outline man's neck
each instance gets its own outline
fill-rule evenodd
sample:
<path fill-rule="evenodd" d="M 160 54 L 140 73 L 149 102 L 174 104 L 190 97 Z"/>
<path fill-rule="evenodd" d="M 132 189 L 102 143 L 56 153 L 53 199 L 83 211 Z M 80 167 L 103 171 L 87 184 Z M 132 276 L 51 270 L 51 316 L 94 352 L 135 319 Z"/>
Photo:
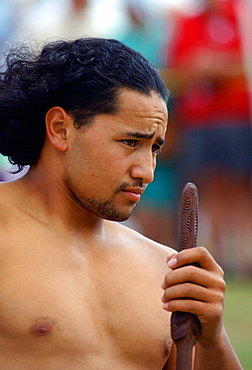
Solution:
<path fill-rule="evenodd" d="M 65 238 L 71 240 L 94 240 L 98 241 L 99 239 L 103 240 L 105 236 L 104 225 L 104 220 L 88 211 L 69 195 L 60 183 L 56 179 L 52 179 L 49 173 L 43 174 L 36 171 L 36 169 L 31 169 L 25 176 L 13 182 L 12 185 L 13 190 L 16 189 L 16 203 L 19 209 L 38 221 L 47 225 Z"/>

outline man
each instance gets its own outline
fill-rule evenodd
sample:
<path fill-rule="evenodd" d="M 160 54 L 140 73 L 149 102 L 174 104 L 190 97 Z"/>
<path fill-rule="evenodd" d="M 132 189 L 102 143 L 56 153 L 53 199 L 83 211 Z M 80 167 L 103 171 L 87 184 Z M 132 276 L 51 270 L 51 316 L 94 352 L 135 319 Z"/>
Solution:
<path fill-rule="evenodd" d="M 148 183 L 152 182 L 157 155 L 164 143 L 167 121 L 167 92 L 165 86 L 152 65 L 139 54 L 118 41 L 88 38 L 69 42 L 61 41 L 45 46 L 39 56 L 9 54 L 6 72 L 1 75 L 1 152 L 20 168 L 30 164 L 30 169 L 25 176 L 15 181 L 1 184 L 0 195 L 1 199 L 0 300 L 0 369 L 7 369 L 163 369 L 175 369 L 174 348 L 170 336 L 170 311 L 181 310 L 197 314 L 201 324 L 201 334 L 196 349 L 194 369 L 241 369 L 223 328 L 222 317 L 223 298 L 225 287 L 222 270 L 204 248 L 197 248 L 176 254 L 172 249 L 158 244 L 117 223 L 128 218 Z M 202 268 L 181 265 L 198 262 Z"/>

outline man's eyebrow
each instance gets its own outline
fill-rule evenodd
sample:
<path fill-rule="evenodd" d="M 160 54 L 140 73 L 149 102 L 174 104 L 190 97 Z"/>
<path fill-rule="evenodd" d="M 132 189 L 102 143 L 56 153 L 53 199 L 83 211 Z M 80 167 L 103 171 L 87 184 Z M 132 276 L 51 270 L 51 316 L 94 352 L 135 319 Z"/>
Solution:
<path fill-rule="evenodd" d="M 153 138 L 153 137 L 155 134 L 155 132 L 150 134 L 149 134 L 142 132 L 137 131 L 135 132 L 128 132 L 125 134 L 129 137 L 137 139 L 145 139 L 147 140 Z M 163 146 L 165 142 L 165 139 L 158 137 L 156 141 L 161 146 Z"/>

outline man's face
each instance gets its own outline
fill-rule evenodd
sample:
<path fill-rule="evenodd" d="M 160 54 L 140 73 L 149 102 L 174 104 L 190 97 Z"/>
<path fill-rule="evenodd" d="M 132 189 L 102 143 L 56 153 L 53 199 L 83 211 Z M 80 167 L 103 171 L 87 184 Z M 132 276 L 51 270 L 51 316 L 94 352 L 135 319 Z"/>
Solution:
<path fill-rule="evenodd" d="M 79 130 L 75 130 L 68 149 L 64 180 L 72 197 L 84 210 L 102 218 L 117 221 L 126 220 L 139 200 L 146 186 L 152 181 L 156 164 L 156 157 L 164 142 L 168 115 L 165 102 L 154 92 L 149 96 L 125 88 L 119 95 L 119 111 L 115 114 L 98 114 L 91 125 Z"/>

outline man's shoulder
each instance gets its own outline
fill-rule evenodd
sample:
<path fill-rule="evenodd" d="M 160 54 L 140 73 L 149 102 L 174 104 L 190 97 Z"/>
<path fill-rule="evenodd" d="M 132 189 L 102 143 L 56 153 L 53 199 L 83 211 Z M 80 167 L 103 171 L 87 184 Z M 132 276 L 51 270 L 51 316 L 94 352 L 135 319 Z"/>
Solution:
<path fill-rule="evenodd" d="M 3 182 L 1 183 L 0 184 L 0 224 L 1 236 L 6 235 L 8 235 L 9 231 L 9 229 L 11 229 L 16 226 L 16 225 L 17 217 L 16 219 L 17 211 L 16 200 L 19 196 L 18 192 L 18 188 L 13 187 L 13 186 L 12 182 Z"/>
<path fill-rule="evenodd" d="M 1 184 L 0 182 L 0 217 L 4 215 L 5 216 L 10 204 L 10 190 L 11 184 L 2 182 Z"/>
<path fill-rule="evenodd" d="M 118 240 L 119 243 L 129 247 L 129 249 L 133 249 L 137 252 L 142 252 L 145 254 L 149 254 L 156 255 L 162 257 L 168 257 L 176 253 L 177 253 L 174 249 L 168 246 L 159 243 L 155 241 L 148 238 L 139 232 L 121 223 L 108 221 L 108 228 L 111 235 L 114 239 Z"/>

